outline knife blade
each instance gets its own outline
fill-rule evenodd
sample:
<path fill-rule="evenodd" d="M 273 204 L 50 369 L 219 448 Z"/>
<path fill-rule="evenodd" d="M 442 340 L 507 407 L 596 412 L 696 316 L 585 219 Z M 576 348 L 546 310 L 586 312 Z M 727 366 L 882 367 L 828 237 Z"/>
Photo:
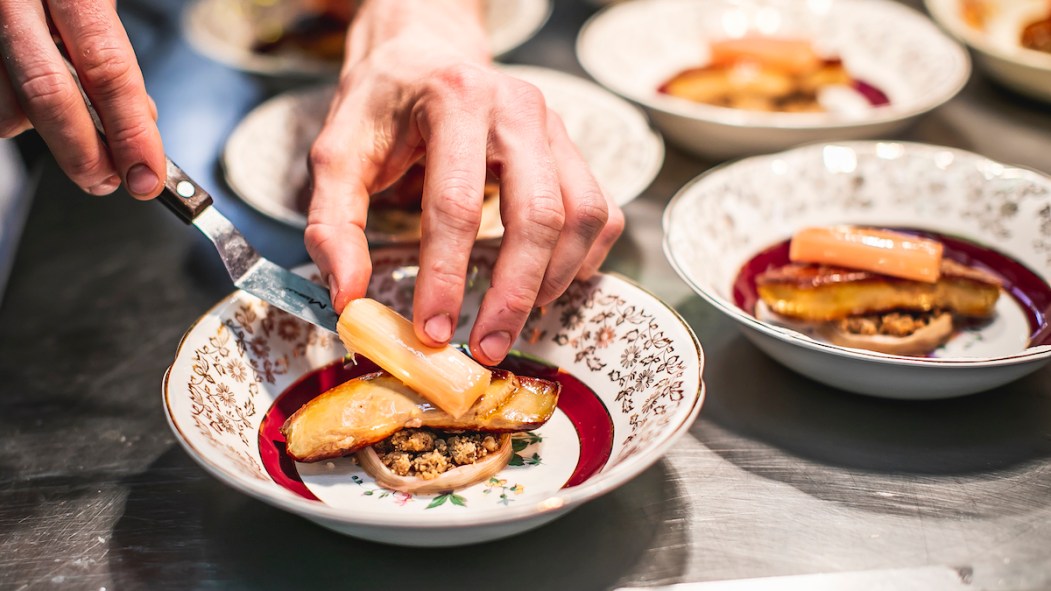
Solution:
<path fill-rule="evenodd" d="M 332 306 L 327 289 L 276 264 L 261 256 L 228 219 L 216 209 L 209 194 L 166 155 L 167 179 L 158 200 L 186 223 L 194 226 L 210 239 L 218 252 L 235 286 L 288 313 L 332 332 L 337 332 L 338 316 Z M 66 56 L 66 64 L 80 90 L 82 97 L 102 141 L 106 142 L 105 131 L 100 118 L 79 80 L 76 70 Z"/>

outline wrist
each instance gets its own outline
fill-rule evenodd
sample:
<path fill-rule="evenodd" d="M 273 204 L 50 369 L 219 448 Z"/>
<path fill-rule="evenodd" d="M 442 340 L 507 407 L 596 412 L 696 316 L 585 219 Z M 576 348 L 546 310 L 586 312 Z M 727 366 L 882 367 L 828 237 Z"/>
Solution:
<path fill-rule="evenodd" d="M 348 65 L 359 62 L 385 43 L 404 37 L 412 38 L 441 46 L 435 50 L 457 52 L 466 60 L 486 63 L 491 60 L 485 23 L 483 0 L 359 0 L 357 12 L 348 36 L 347 59 Z"/>

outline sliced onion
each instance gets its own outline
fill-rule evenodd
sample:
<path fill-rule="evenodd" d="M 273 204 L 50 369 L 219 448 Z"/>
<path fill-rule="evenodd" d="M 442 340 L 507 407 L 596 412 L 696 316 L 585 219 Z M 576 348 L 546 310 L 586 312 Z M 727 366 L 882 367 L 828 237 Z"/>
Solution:
<path fill-rule="evenodd" d="M 513 452 L 510 434 L 504 433 L 499 436 L 499 448 L 475 463 L 452 468 L 432 479 L 425 479 L 414 476 L 401 476 L 396 474 L 383 464 L 375 450 L 370 446 L 356 453 L 356 457 L 361 467 L 382 487 L 396 491 L 415 494 L 429 494 L 457 490 L 488 479 L 504 468 L 510 460 Z"/>

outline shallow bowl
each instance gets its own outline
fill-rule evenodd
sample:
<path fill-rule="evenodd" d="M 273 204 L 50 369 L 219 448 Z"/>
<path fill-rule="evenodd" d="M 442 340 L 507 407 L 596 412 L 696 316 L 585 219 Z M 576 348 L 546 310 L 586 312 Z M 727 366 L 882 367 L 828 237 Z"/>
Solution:
<path fill-rule="evenodd" d="M 1038 369 L 1051 359 L 1051 290 L 1046 283 L 1051 276 L 1051 177 L 1035 172 L 1002 164 L 969 152 L 929 145 L 891 142 L 852 142 L 807 146 L 772 155 L 753 157 L 719 167 L 693 180 L 671 200 L 664 215 L 664 251 L 677 272 L 700 295 L 739 324 L 747 338 L 784 365 L 814 379 L 850 391 L 889 398 L 930 399 L 958 396 L 995 388 Z M 801 228 L 832 224 L 848 224 L 925 230 L 968 241 L 977 257 L 997 252 L 1009 258 L 992 271 L 1015 276 L 999 300 L 994 322 L 960 333 L 930 357 L 896 356 L 836 346 L 797 331 L 758 320 L 736 292 L 740 270 L 761 251 L 790 237 Z"/>
<path fill-rule="evenodd" d="M 925 0 L 926 7 L 933 18 L 951 34 L 973 49 L 980 65 L 988 74 L 1006 86 L 1034 98 L 1045 101 L 1051 101 L 1051 54 L 1037 51 L 1023 47 L 1020 43 L 1021 30 L 1028 24 L 1051 15 L 1051 7 L 1042 0 L 980 0 L 990 10 L 990 18 L 979 28 L 968 24 L 963 16 L 961 0 Z"/>
<path fill-rule="evenodd" d="M 731 0 L 633 0 L 603 9 L 584 26 L 577 40 L 577 56 L 586 71 L 598 82 L 645 107 L 668 140 L 700 156 L 716 159 L 769 152 L 808 142 L 884 137 L 954 97 L 970 77 L 969 55 L 923 15 L 894 1 L 884 0 L 848 0 L 801 2 L 742 2 Z M 679 72 L 708 63 L 710 42 L 752 34 L 810 39 L 821 54 L 840 57 L 851 76 L 880 90 L 889 98 L 889 105 L 822 113 L 762 112 L 701 104 L 660 93 L 657 88 Z"/>
<path fill-rule="evenodd" d="M 190 327 L 164 380 L 164 407 L 172 429 L 189 455 L 209 472 L 237 490 L 344 534 L 375 541 L 414 546 L 441 546 L 473 543 L 508 536 L 542 525 L 585 502 L 616 489 L 654 463 L 689 429 L 703 404 L 703 352 L 692 331 L 676 312 L 627 279 L 601 274 L 589 281 L 574 283 L 563 297 L 532 316 L 515 347 L 514 362 L 545 372 L 557 367 L 577 381 L 566 381 L 554 418 L 534 433 L 516 436 L 516 458 L 492 480 L 460 490 L 434 495 L 409 495 L 383 490 L 355 464 L 346 459 L 299 465 L 283 454 L 283 441 L 276 429 L 306 387 L 315 395 L 342 373 L 345 350 L 334 335 L 304 323 L 239 290 L 227 297 Z M 405 246 L 375 251 L 371 295 L 405 314 L 410 310 L 417 266 L 417 248 Z M 465 341 L 495 260 L 496 249 L 480 248 L 473 254 L 466 301 L 455 339 Z"/>

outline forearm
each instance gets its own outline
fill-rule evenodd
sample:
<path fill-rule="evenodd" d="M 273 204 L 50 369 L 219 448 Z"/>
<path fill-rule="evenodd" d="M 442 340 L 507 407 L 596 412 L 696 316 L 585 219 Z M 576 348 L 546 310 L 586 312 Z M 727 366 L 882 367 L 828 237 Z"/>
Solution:
<path fill-rule="evenodd" d="M 441 44 L 441 52 L 451 51 L 459 54 L 463 59 L 478 62 L 489 62 L 490 56 L 484 22 L 484 0 L 362 0 L 350 29 L 348 40 L 346 67 L 351 67 L 367 57 L 376 49 L 385 43 L 404 37 L 409 37 Z"/>

